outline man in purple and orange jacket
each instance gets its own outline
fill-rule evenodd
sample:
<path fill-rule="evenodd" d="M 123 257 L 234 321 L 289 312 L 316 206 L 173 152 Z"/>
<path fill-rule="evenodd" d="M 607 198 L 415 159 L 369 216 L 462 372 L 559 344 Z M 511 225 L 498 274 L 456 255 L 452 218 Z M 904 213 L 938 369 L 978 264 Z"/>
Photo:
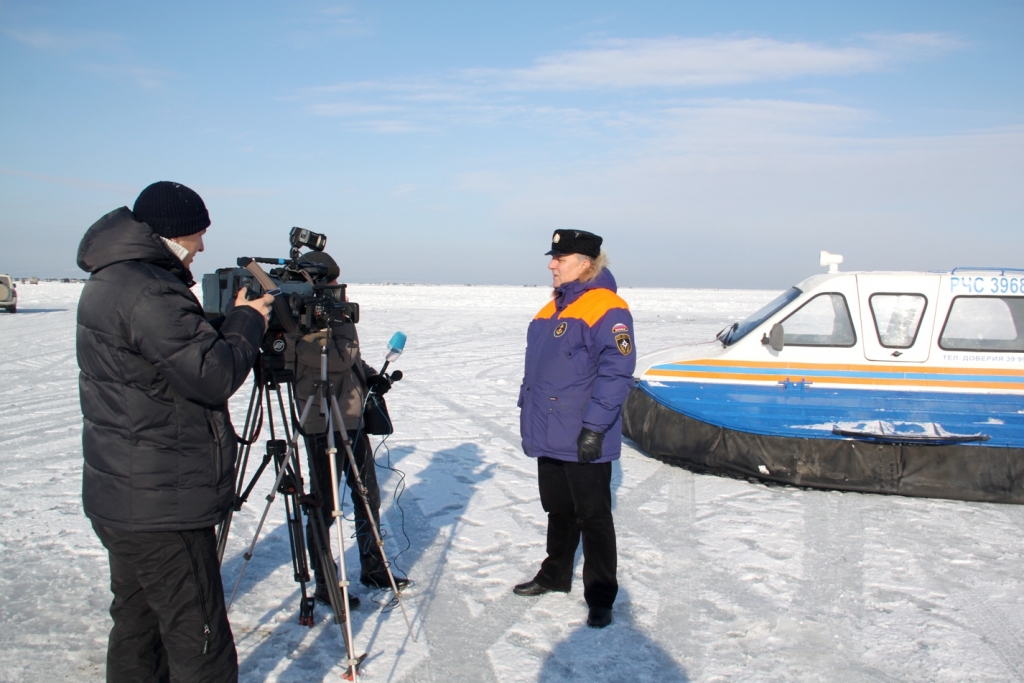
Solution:
<path fill-rule="evenodd" d="M 546 558 L 534 579 L 514 587 L 516 595 L 530 596 L 570 591 L 575 553 L 582 535 L 584 596 L 590 609 L 587 624 L 600 629 L 611 623 L 612 608 L 618 589 L 616 574 L 616 543 L 611 501 L 612 462 L 621 456 L 621 408 L 633 384 L 636 356 L 633 344 L 633 322 L 626 302 L 616 294 L 616 282 L 605 266 L 608 260 L 601 251 L 602 237 L 581 230 L 556 230 L 553 236 L 549 267 L 553 276 L 554 296 L 529 325 L 524 376 L 518 404 L 521 409 L 521 432 L 525 454 L 537 459 L 541 504 L 548 516 Z"/>

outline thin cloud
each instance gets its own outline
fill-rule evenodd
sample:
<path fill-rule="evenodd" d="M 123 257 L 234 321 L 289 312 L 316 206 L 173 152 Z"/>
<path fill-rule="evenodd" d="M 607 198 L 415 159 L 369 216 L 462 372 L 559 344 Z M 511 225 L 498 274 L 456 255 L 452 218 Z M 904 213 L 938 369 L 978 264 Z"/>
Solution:
<path fill-rule="evenodd" d="M 863 36 L 864 40 L 874 45 L 876 49 L 884 51 L 894 59 L 904 59 L 925 58 L 943 52 L 967 48 L 967 43 L 953 36 L 937 33 L 871 33 Z"/>
<path fill-rule="evenodd" d="M 108 32 L 81 30 L 47 29 L 32 29 L 20 30 L 4 29 L 3 33 L 18 42 L 38 50 L 54 52 L 69 52 L 83 50 L 108 52 L 121 49 L 125 46 L 124 37 Z"/>
<path fill-rule="evenodd" d="M 387 105 L 328 103 L 307 106 L 305 110 L 319 116 L 340 118 L 349 128 L 384 133 L 400 133 L 447 130 L 459 126 L 493 127 L 511 125 L 546 130 L 561 129 L 574 136 L 621 135 L 625 130 L 671 138 L 684 131 L 686 139 L 730 141 L 741 129 L 753 134 L 769 134 L 774 137 L 786 131 L 805 133 L 846 130 L 874 121 L 874 115 L 866 110 L 839 105 L 776 99 L 698 98 L 668 98 L 589 108 L 518 102 L 490 102 L 485 99 L 430 105 L 419 102 L 397 101 Z M 692 135 L 699 129 L 701 136 Z"/>
<path fill-rule="evenodd" d="M 126 37 L 114 33 L 99 31 L 55 29 L 41 29 L 16 30 L 6 29 L 2 32 L 15 40 L 36 50 L 62 54 L 75 53 L 91 53 L 96 57 L 104 55 L 122 63 L 111 63 L 87 62 L 78 66 L 85 71 L 114 80 L 129 81 L 145 89 L 159 89 L 174 75 L 171 71 L 140 66 L 131 63 Z"/>
<path fill-rule="evenodd" d="M 95 191 L 113 192 L 121 194 L 137 192 L 138 188 L 132 185 L 107 183 L 73 177 L 45 175 L 16 169 L 0 168 L 0 174 L 27 178 L 47 183 L 75 189 Z"/>
<path fill-rule="evenodd" d="M 373 105 L 344 102 L 336 102 L 334 103 L 323 103 L 311 105 L 306 108 L 307 111 L 318 116 L 343 116 L 366 115 L 375 115 L 383 113 L 394 112 L 401 108 L 391 105 Z"/>
<path fill-rule="evenodd" d="M 622 88 L 690 88 L 793 79 L 804 76 L 843 75 L 881 70 L 910 55 L 933 54 L 958 47 L 960 43 L 938 34 L 907 34 L 879 34 L 868 37 L 866 45 L 837 47 L 803 42 L 786 42 L 765 38 L 677 38 L 609 40 L 587 49 L 560 52 L 538 59 L 532 67 L 517 69 L 473 69 L 462 72 L 465 79 L 479 84 L 518 90 L 572 90 Z"/>
<path fill-rule="evenodd" d="M 394 196 L 400 196 L 409 194 L 414 192 L 420 189 L 418 185 L 409 183 L 399 185 L 393 188 L 391 194 Z"/>
<path fill-rule="evenodd" d="M 403 133 L 428 132 L 432 129 L 424 125 L 410 122 L 405 120 L 393 119 L 372 119 L 358 122 L 355 127 L 361 129 L 379 133 L 394 134 Z"/>
<path fill-rule="evenodd" d="M 489 194 L 494 193 L 505 193 L 513 188 L 513 184 L 504 172 L 497 171 L 477 171 L 470 173 L 464 173 L 457 176 L 457 181 L 454 186 L 455 189 L 469 192 Z"/>
<path fill-rule="evenodd" d="M 371 34 L 372 30 L 370 22 L 349 4 L 345 3 L 326 6 L 311 14 L 302 13 L 301 18 L 292 22 L 295 27 L 287 32 L 285 40 L 294 47 L 301 49 L 315 47 L 327 42 Z"/>
<path fill-rule="evenodd" d="M 717 144 L 729 144 L 751 136 L 771 138 L 794 133 L 804 136 L 848 130 L 875 120 L 871 112 L 846 106 L 785 100 L 756 99 L 712 99 L 694 101 L 664 110 L 658 126 L 663 130 L 676 132 L 690 141 Z"/>
<path fill-rule="evenodd" d="M 755 282 L 780 264 L 793 268 L 792 244 L 803 244 L 809 251 L 830 244 L 848 257 L 857 252 L 873 267 L 928 268 L 945 267 L 953 243 L 966 263 L 979 253 L 985 261 L 998 253 L 996 243 L 1019 244 L 1020 191 L 1024 173 L 1019 161 L 1024 150 L 1024 125 L 945 136 L 867 138 L 794 136 L 785 146 L 744 144 L 725 151 L 719 144 L 682 153 L 653 144 L 631 157 L 607 157 L 603 163 L 568 164 L 560 168 L 503 173 L 511 187 L 505 191 L 492 190 L 500 214 L 511 224 L 555 227 L 583 225 L 623 246 L 616 263 L 629 263 L 633 276 L 653 285 L 658 279 L 647 268 L 671 278 L 671 268 L 721 281 L 720 264 L 733 262 L 737 242 L 747 251 L 746 268 L 736 270 L 737 282 Z M 649 244 L 656 242 L 671 259 L 652 257 Z M 649 239 L 635 240 L 638 231 Z M 942 261 L 927 263 L 940 254 Z"/>
<path fill-rule="evenodd" d="M 164 87 L 167 81 L 173 76 L 173 72 L 165 70 L 148 68 L 125 64 L 100 64 L 90 63 L 81 66 L 85 71 L 114 80 L 128 80 L 145 89 L 158 89 Z"/>
<path fill-rule="evenodd" d="M 10 176 L 26 178 L 46 183 L 79 190 L 110 192 L 133 197 L 145 186 L 134 184 L 111 183 L 74 177 L 42 174 L 16 169 L 0 168 L 0 174 Z M 191 185 L 205 198 L 263 197 L 276 196 L 279 191 L 262 188 L 254 188 L 208 185 Z"/>
<path fill-rule="evenodd" d="M 673 143 L 682 138 L 689 147 L 695 138 L 684 131 L 704 130 L 711 138 L 729 143 L 729 136 L 740 130 L 744 139 L 784 140 L 789 134 L 833 134 L 875 121 L 872 113 L 845 106 L 780 99 L 714 99 L 696 96 L 730 84 L 776 82 L 814 76 L 833 77 L 892 69 L 910 61 L 934 57 L 963 47 L 963 42 L 942 33 L 881 33 L 859 36 L 843 44 L 832 45 L 754 37 L 668 38 L 601 41 L 584 49 L 564 51 L 541 57 L 530 67 L 514 69 L 473 69 L 380 81 L 343 82 L 299 90 L 290 99 L 304 103 L 304 110 L 315 116 L 340 118 L 348 128 L 383 133 L 450 130 L 461 125 L 487 127 L 513 125 L 537 129 L 558 127 L 575 136 L 633 133 L 660 136 Z M 553 100 L 548 93 L 581 94 L 590 101 Z M 627 99 L 618 94 L 628 88 L 633 91 Z"/>
<path fill-rule="evenodd" d="M 237 198 L 249 198 L 272 197 L 280 195 L 279 191 L 271 189 L 206 185 L 197 185 L 193 188 L 205 199 Z"/>
<path fill-rule="evenodd" d="M 315 116 L 340 119 L 348 129 L 388 134 L 422 132 L 428 132 L 435 129 L 423 121 L 439 122 L 439 117 L 412 110 L 408 107 L 391 105 L 368 105 L 345 103 L 324 103 L 305 106 L 305 111 Z M 393 115 L 386 117 L 380 116 L 388 114 Z M 417 122 L 409 119 L 417 119 Z"/>
<path fill-rule="evenodd" d="M 442 102 L 463 101 L 476 95 L 481 90 L 478 86 L 440 78 L 432 80 L 428 79 L 381 81 L 363 81 L 345 82 L 323 86 L 318 86 L 302 89 L 294 95 L 282 98 L 283 101 L 304 99 L 341 94 L 348 95 L 373 94 L 390 96 L 406 101 L 433 102 Z"/>

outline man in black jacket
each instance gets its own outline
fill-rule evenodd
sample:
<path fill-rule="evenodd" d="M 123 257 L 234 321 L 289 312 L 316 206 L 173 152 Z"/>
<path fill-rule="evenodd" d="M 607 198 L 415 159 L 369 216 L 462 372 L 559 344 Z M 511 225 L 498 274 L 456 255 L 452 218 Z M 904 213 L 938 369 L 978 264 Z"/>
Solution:
<path fill-rule="evenodd" d="M 189 288 L 193 283 L 189 265 L 203 246 L 202 236 L 211 221 L 200 195 L 180 184 L 160 181 L 144 189 L 131 212 L 125 206 L 104 216 L 86 231 L 78 252 L 78 266 L 91 274 L 79 302 L 77 336 L 84 451 L 83 505 L 96 533 L 109 553 L 113 601 L 110 611 L 114 624 L 108 641 L 107 681 L 237 681 L 237 656 L 224 605 L 214 529 L 232 505 L 236 440 L 226 405 L 252 369 L 269 316 L 271 296 L 248 302 L 241 292 L 232 311 L 212 326 Z"/>

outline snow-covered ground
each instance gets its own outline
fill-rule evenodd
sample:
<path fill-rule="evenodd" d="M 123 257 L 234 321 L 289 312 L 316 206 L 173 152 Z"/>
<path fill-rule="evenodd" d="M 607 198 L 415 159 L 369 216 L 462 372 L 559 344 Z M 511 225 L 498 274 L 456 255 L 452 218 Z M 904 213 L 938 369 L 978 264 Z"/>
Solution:
<path fill-rule="evenodd" d="M 518 448 L 517 396 L 527 323 L 548 295 L 544 287 L 406 286 L 352 285 L 349 295 L 361 304 L 364 357 L 379 366 L 387 339 L 397 329 L 409 334 L 407 350 L 396 366 L 407 374 L 387 397 L 398 430 L 377 457 L 405 473 L 405 489 L 396 505 L 393 495 L 400 475 L 381 469 L 388 550 L 414 582 L 406 597 L 417 640 L 411 640 L 399 611 L 380 612 L 360 585 L 363 606 L 353 617 L 356 646 L 368 653 L 364 681 L 951 681 L 1024 681 L 1024 507 L 801 490 L 689 473 L 648 458 L 626 444 L 614 481 L 621 589 L 613 626 L 599 632 L 586 628 L 582 590 L 530 599 L 512 595 L 511 585 L 532 577 L 543 555 L 545 519 L 537 497 L 534 465 Z M 0 317 L 0 681 L 103 680 L 109 597 L 106 555 L 82 513 L 80 501 L 80 431 L 74 343 L 75 310 L 81 284 L 20 285 L 19 313 Z M 297 624 L 298 604 L 280 498 L 275 504 L 231 612 L 243 681 L 339 681 L 343 638 L 322 606 L 313 629 Z M 636 345 L 641 354 L 676 343 L 702 340 L 771 299 L 771 291 L 625 290 L 636 319 Z M 267 476 L 235 521 L 223 569 L 226 588 L 233 587 L 270 483 Z M 249 392 L 247 384 L 232 401 L 235 421 L 241 423 Z M 347 567 L 359 566 L 350 546 Z"/>

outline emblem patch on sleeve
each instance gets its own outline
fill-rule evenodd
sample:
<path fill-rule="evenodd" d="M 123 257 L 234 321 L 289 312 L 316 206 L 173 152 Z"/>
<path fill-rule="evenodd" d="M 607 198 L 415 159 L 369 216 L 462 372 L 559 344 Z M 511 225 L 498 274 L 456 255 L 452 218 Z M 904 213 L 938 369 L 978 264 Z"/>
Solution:
<path fill-rule="evenodd" d="M 630 337 L 628 334 L 619 334 L 615 336 L 616 345 L 621 354 L 627 357 L 632 350 L 632 345 Z"/>
<path fill-rule="evenodd" d="M 567 327 L 567 323 L 563 321 L 556 328 L 553 335 L 557 338 L 563 336 L 566 331 Z"/>
<path fill-rule="evenodd" d="M 613 334 L 616 334 L 628 332 L 628 327 L 622 323 L 618 323 L 613 326 L 612 331 Z"/>

